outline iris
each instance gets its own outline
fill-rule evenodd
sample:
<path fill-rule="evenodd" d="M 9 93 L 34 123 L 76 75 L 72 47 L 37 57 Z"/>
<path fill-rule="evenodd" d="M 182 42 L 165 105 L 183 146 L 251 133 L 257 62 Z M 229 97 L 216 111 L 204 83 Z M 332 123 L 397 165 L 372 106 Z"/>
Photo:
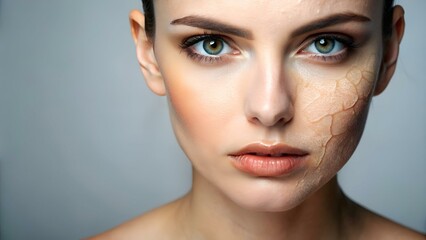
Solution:
<path fill-rule="evenodd" d="M 203 48 L 205 52 L 211 55 L 217 55 L 221 53 L 224 48 L 224 44 L 222 41 L 222 40 L 210 38 L 209 39 L 205 39 L 203 42 Z"/>
<path fill-rule="evenodd" d="M 324 54 L 326 54 L 331 53 L 335 46 L 335 42 L 336 40 L 329 38 L 321 38 L 315 41 L 315 47 L 318 52 Z"/>

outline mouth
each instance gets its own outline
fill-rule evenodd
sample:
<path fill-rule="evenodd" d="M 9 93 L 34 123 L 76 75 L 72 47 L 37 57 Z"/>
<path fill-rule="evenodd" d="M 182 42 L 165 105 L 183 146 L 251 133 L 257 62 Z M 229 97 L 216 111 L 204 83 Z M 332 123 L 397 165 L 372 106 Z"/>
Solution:
<path fill-rule="evenodd" d="M 249 145 L 238 151 L 229 155 L 231 157 L 233 166 L 238 170 L 253 176 L 260 177 L 278 177 L 291 174 L 291 173 L 295 172 L 302 167 L 308 154 L 308 152 L 280 143 L 278 144 L 269 145 L 260 143 L 255 143 Z"/>
<path fill-rule="evenodd" d="M 250 155 L 260 156 L 273 157 L 279 157 L 290 156 L 290 154 L 284 153 L 271 154 L 267 153 L 266 153 L 250 152 L 245 154 Z"/>

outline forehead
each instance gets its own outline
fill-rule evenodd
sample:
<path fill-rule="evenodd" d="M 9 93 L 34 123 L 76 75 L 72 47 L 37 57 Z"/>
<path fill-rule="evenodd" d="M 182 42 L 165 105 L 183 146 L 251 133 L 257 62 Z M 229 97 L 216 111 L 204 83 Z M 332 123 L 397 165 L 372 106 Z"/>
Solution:
<path fill-rule="evenodd" d="M 159 23 L 164 22 L 169 23 L 175 19 L 191 15 L 195 15 L 217 19 L 251 29 L 260 28 L 267 26 L 271 28 L 276 27 L 281 29 L 286 28 L 291 28 L 300 24 L 322 18 L 332 14 L 345 13 L 353 13 L 363 15 L 368 17 L 374 22 L 381 22 L 383 7 L 383 0 L 281 0 L 182 0 L 155 0 L 155 8 L 156 18 Z"/>

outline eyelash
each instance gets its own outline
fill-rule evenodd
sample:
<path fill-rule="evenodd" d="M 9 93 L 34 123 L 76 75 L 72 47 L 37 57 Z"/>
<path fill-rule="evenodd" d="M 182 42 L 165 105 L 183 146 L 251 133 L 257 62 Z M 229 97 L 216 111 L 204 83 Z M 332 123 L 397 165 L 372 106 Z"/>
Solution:
<path fill-rule="evenodd" d="M 325 63 L 338 63 L 344 60 L 350 52 L 359 47 L 351 37 L 339 34 L 321 34 L 309 39 L 306 44 L 301 45 L 304 46 L 296 53 L 300 54 L 305 55 L 309 58 L 315 61 L 319 61 Z M 341 44 L 343 48 L 336 53 L 332 54 L 328 54 L 314 53 L 305 50 L 314 44 L 318 41 L 324 39 L 331 40 L 335 43 Z"/>
<path fill-rule="evenodd" d="M 221 35 L 204 33 L 204 34 L 192 36 L 183 40 L 179 45 L 182 51 L 184 51 L 191 60 L 205 64 L 210 64 L 221 63 L 225 62 L 229 59 L 229 55 L 235 55 L 240 52 L 234 48 L 226 39 L 227 37 Z M 209 39 L 219 41 L 223 44 L 232 49 L 233 53 L 231 54 L 221 54 L 217 56 L 212 55 L 210 56 L 203 55 L 198 53 L 194 48 L 195 45 Z"/>
<path fill-rule="evenodd" d="M 192 36 L 184 39 L 179 45 L 182 51 L 184 51 L 189 58 L 197 62 L 204 64 L 214 64 L 223 63 L 229 60 L 230 55 L 236 55 L 241 53 L 233 47 L 229 42 L 226 37 L 221 35 L 215 34 L 204 33 L 204 34 Z M 359 47 L 351 37 L 345 35 L 339 34 L 323 34 L 308 38 L 307 43 L 302 45 L 303 46 L 297 53 L 306 56 L 314 61 L 318 61 L 324 63 L 338 63 L 344 60 L 350 52 L 354 49 Z M 220 41 L 225 45 L 232 49 L 233 53 L 218 54 L 218 56 L 210 55 L 212 56 L 203 55 L 197 52 L 194 48 L 195 45 L 209 39 Z M 343 49 L 334 54 L 329 54 L 314 53 L 305 50 L 310 46 L 321 39 L 325 39 L 334 41 L 334 42 L 342 45 Z"/>

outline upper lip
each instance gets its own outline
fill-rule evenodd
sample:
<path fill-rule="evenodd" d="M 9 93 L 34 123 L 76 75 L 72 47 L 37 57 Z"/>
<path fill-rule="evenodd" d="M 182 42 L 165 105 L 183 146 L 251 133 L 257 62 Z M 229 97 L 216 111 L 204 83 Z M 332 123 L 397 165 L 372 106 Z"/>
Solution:
<path fill-rule="evenodd" d="M 229 155 L 234 156 L 245 155 L 249 154 L 252 155 L 256 155 L 267 156 L 276 157 L 290 155 L 303 156 L 309 154 L 305 151 L 282 143 L 270 144 L 257 143 L 253 143 L 244 147 L 238 151 Z"/>

